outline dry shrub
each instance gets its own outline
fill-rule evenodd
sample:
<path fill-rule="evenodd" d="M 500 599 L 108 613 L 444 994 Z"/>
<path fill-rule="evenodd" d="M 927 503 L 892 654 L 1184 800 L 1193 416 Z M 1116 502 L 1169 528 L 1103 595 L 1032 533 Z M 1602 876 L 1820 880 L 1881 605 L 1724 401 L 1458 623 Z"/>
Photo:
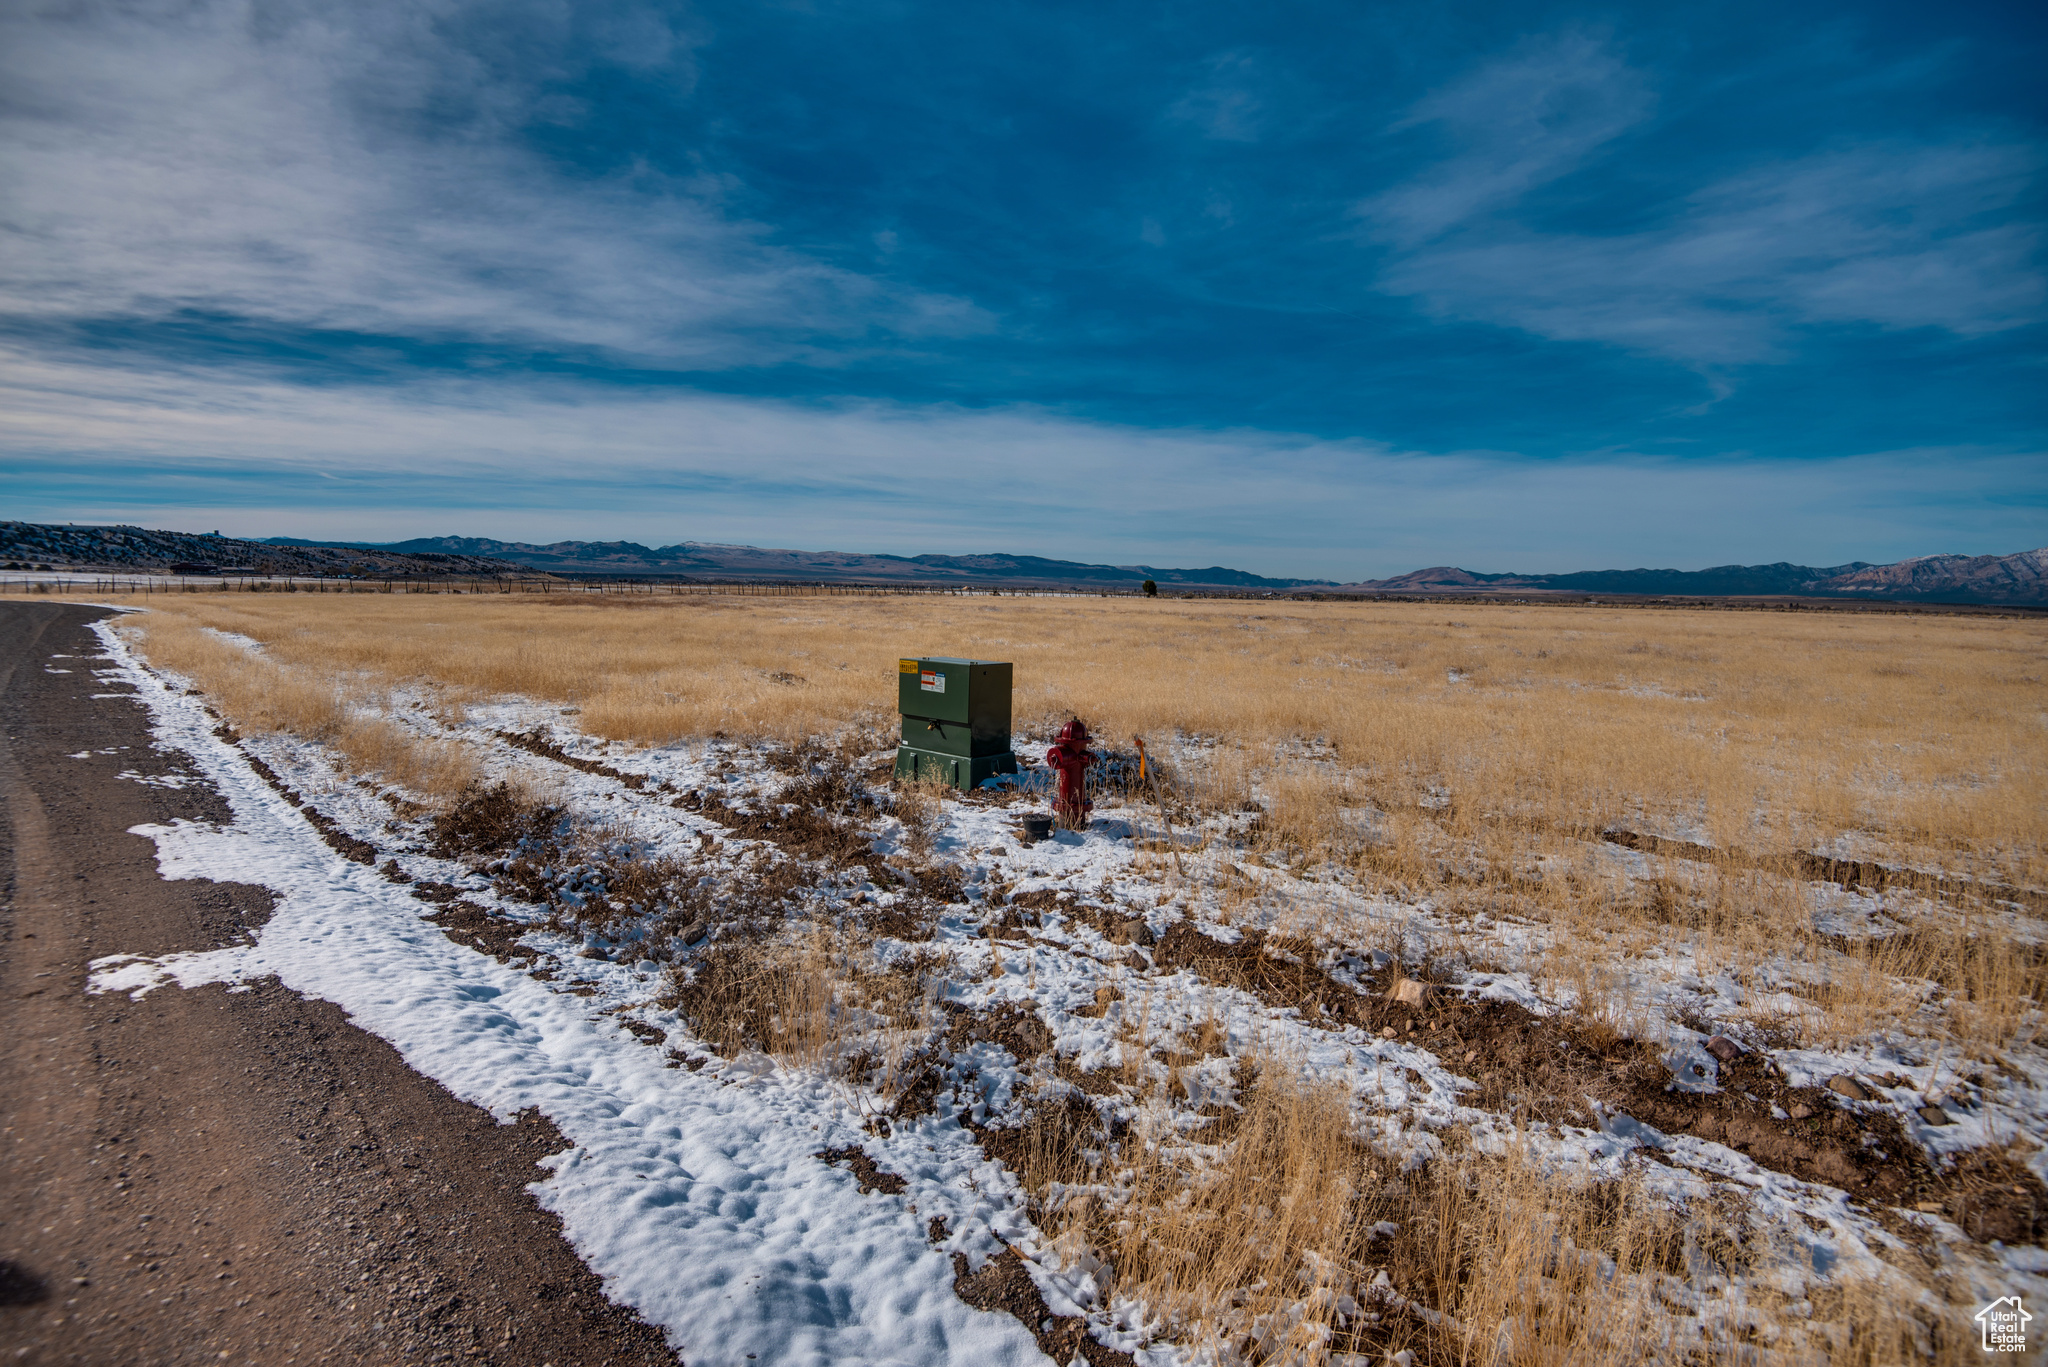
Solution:
<path fill-rule="evenodd" d="M 2003 932 L 2003 928 L 1963 923 L 1954 929 L 1946 946 L 1929 956 L 1925 973 L 1945 987 L 1948 1034 L 1966 1047 L 1982 1052 L 1988 1048 L 2010 1048 L 2038 1037 L 2042 1006 L 2048 1003 L 2048 955 L 2039 943 L 2021 943 Z"/>
<path fill-rule="evenodd" d="M 1411 889 L 1432 880 L 1441 866 L 1438 849 L 1445 841 L 1439 825 L 1424 814 L 1408 811 L 1397 811 L 1380 814 L 1374 822 L 1370 839 L 1350 856 L 1360 869 L 1373 875 L 1390 890 L 1404 896 Z"/>
<path fill-rule="evenodd" d="M 931 953 L 908 955 L 889 963 L 877 963 L 870 947 L 844 931 L 815 928 L 799 937 L 777 941 L 738 939 L 718 942 L 697 953 L 689 964 L 670 968 L 661 1004 L 680 1013 L 695 1033 L 724 1058 L 755 1049 L 795 1065 L 853 1074 L 888 1097 L 902 1078 L 907 1066 L 929 1046 L 936 1020 L 934 979 L 943 962 Z"/>
<path fill-rule="evenodd" d="M 1201 811 L 1219 816 L 1262 811 L 1253 794 L 1253 781 L 1258 768 L 1247 746 L 1239 744 L 1219 744 L 1202 750 L 1186 749 L 1174 764 L 1174 793 Z"/>
<path fill-rule="evenodd" d="M 1061 1124 L 1045 1124 L 1020 1173 L 1028 1188 L 1051 1198 L 1047 1219 L 1073 1242 L 1090 1242 L 1116 1271 L 1115 1295 L 1140 1298 L 1180 1341 L 1216 1344 L 1257 1332 L 1267 1335 L 1266 1351 L 1317 1344 L 1335 1312 L 1327 1298 L 1302 1307 L 1322 1269 L 1350 1267 L 1357 1249 L 1352 1207 L 1368 1174 L 1367 1153 L 1352 1140 L 1345 1093 L 1268 1059 L 1258 1065 L 1227 1123 L 1228 1135 L 1186 1137 L 1164 1129 L 1134 1129 L 1125 1143 L 1127 1171 L 1106 1189 L 1105 1205 L 1066 1195 L 1056 1184 L 1086 1179 L 1090 1134 L 1063 1111 Z"/>
<path fill-rule="evenodd" d="M 478 782 L 467 785 L 434 819 L 435 852 L 442 857 L 456 858 L 492 855 L 515 848 L 521 841 L 543 835 L 553 827 L 564 812 L 560 806 L 539 801 L 523 787 L 504 780 L 488 787 Z"/>
<path fill-rule="evenodd" d="M 1468 1363 L 1481 1367 L 1640 1367 L 1674 1361 L 1757 1360 L 1803 1367 L 1865 1367 L 1904 1362 L 1955 1364 L 1976 1359 L 1970 1334 L 1971 1291 L 1949 1270 L 1901 1253 L 1906 1281 L 1841 1273 L 1796 1292 L 1789 1289 L 1817 1271 L 1804 1243 L 1755 1223 L 1740 1195 L 1720 1190 L 1677 1203 L 1652 1193 L 1634 1176 L 1598 1181 L 1552 1171 L 1519 1150 L 1494 1157 L 1463 1153 L 1376 1186 L 1362 1203 L 1360 1219 L 1399 1226 L 1389 1242 L 1368 1245 L 1369 1261 L 1385 1266 L 1396 1293 L 1439 1314 L 1415 1317 L 1413 1332 L 1423 1360 Z"/>
<path fill-rule="evenodd" d="M 1014 1128 L 985 1131 L 982 1136 L 983 1148 L 1016 1174 L 1022 1184 L 1042 1201 L 1063 1203 L 1067 1188 L 1085 1185 L 1098 1179 L 1109 1147 L 1107 1132 L 1095 1107 L 1080 1093 L 1061 1089 L 1026 1104 L 1022 1123 Z"/>
<path fill-rule="evenodd" d="M 698 955 L 688 969 L 671 969 L 671 985 L 661 1004 L 679 1011 L 695 1033 L 723 1057 L 731 1058 L 750 1048 L 808 1065 L 823 1061 L 837 1037 L 831 956 L 822 952 L 814 940 L 795 945 L 742 942 L 716 944 Z"/>
<path fill-rule="evenodd" d="M 937 836 L 945 824 L 945 801 L 955 792 L 945 782 L 934 777 L 900 778 L 894 782 L 894 811 L 904 827 L 906 845 L 918 859 L 930 859 Z"/>
<path fill-rule="evenodd" d="M 2048 998 L 2048 956 L 2039 945 L 2015 941 L 2002 924 L 1982 916 L 1957 912 L 1938 923 L 1845 943 L 1834 956 L 1828 975 L 1813 995 L 1822 1010 L 1811 1015 L 1801 1033 L 1804 1040 L 1825 1047 L 1844 1047 L 1917 1017 L 1929 999 L 1940 1004 L 1939 1032 L 1974 1055 L 2012 1047 L 2038 1032 L 2040 1007 Z"/>
<path fill-rule="evenodd" d="M 1600 946 L 1568 938 L 1545 954 L 1536 981 L 1555 999 L 1570 1001 L 1591 1047 L 1602 1048 L 1616 1040 L 1658 1037 L 1650 1028 L 1655 1019 L 1653 985 L 1639 980 L 1641 972 L 1624 959 L 1617 961 L 1603 953 Z"/>
<path fill-rule="evenodd" d="M 399 787 L 442 804 L 474 783 L 479 769 L 474 756 L 457 743 L 417 736 L 385 721 L 351 714 L 326 736 L 317 736 L 347 757 L 350 767 L 361 773 L 382 776 Z"/>
<path fill-rule="evenodd" d="M 1928 1367 L 1958 1367 L 1985 1362 L 1972 1318 L 1982 1301 L 1945 1278 L 1930 1275 L 1926 1279 L 1929 1304 L 1901 1293 L 1898 1287 L 1870 1278 L 1845 1279 L 1839 1284 L 1816 1289 L 1810 1296 L 1812 1311 L 1804 1342 L 1779 1356 L 1794 1367 L 1889 1367 L 1902 1363 L 1924 1364 Z"/>
<path fill-rule="evenodd" d="M 1264 801 L 1259 836 L 1263 847 L 1311 859 L 1355 848 L 1360 843 L 1361 825 L 1347 813 L 1359 800 L 1350 776 L 1331 767 L 1294 764 L 1268 774 L 1262 784 Z"/>
<path fill-rule="evenodd" d="M 1961 1318 L 1872 1282 L 1841 1278 L 1808 1292 L 1802 1309 L 1765 1272 L 1811 1273 L 1803 1248 L 1755 1225 L 1741 1199 L 1724 1191 L 1677 1203 L 1648 1191 L 1636 1177 L 1600 1180 L 1550 1170 L 1521 1150 L 1487 1156 L 1460 1147 L 1417 1169 L 1377 1152 L 1353 1134 L 1345 1092 L 1269 1059 L 1241 1066 L 1240 1106 L 1193 1136 L 1137 1126 L 1116 1144 L 1087 1100 L 1071 1091 L 1031 1107 L 1020 1130 L 997 1132 L 994 1150 L 1017 1172 L 1068 1259 L 1107 1264 L 1114 1298 L 1140 1301 L 1165 1338 L 1254 1361 L 1321 1361 L 1333 1351 L 1380 1356 L 1410 1348 L 1420 1359 L 1488 1367 L 1629 1367 L 1743 1351 L 1742 1344 L 1771 1343 L 1772 1360 L 1818 1364 L 1961 1360 Z M 1966 1297 L 1932 1267 L 1915 1268 L 1912 1280 L 1960 1309 Z M 1673 1319 L 1674 1307 L 1691 1307 L 1698 1320 Z"/>
<path fill-rule="evenodd" d="M 1688 1222 L 1627 1178 L 1600 1183 L 1545 1172 L 1520 1153 L 1439 1163 L 1427 1173 L 1394 1183 L 1366 1203 L 1375 1216 L 1399 1226 L 1390 1251 L 1391 1278 L 1400 1292 L 1450 1317 L 1428 1326 L 1433 1344 L 1461 1362 L 1526 1364 L 1635 1364 L 1654 1357 L 1662 1317 L 1652 1295 L 1660 1276 L 1693 1265 L 1721 1266 L 1740 1249 L 1740 1237 L 1701 1211 Z"/>

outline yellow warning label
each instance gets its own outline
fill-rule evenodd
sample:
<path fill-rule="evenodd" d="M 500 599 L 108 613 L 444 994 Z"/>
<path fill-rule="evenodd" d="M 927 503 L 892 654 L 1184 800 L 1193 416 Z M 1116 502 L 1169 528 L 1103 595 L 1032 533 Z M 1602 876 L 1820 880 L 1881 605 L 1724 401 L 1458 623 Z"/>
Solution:
<path fill-rule="evenodd" d="M 900 659 L 899 664 L 899 673 L 910 674 L 915 674 L 919 672 L 918 661 L 914 659 Z"/>

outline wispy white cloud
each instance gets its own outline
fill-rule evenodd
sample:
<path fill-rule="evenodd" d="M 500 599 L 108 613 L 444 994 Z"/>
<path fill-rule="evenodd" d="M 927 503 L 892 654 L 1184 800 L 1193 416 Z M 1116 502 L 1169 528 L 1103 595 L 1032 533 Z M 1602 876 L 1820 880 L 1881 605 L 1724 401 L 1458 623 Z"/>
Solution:
<path fill-rule="evenodd" d="M 610 351 L 703 367 L 755 362 L 869 334 L 950 335 L 982 329 L 989 321 L 972 304 L 851 272 L 774 245 L 766 228 L 732 214 L 718 178 L 663 176 L 644 167 L 581 179 L 524 149 L 515 131 L 536 120 L 576 120 L 574 101 L 550 92 L 576 44 L 686 86 L 692 76 L 690 39 L 650 8 L 589 9 L 462 2 L 301 7 L 209 0 L 162 10 L 9 8 L 0 29 L 0 181 L 7 185 L 0 309 L 19 318 L 151 318 L 189 309 L 294 325 Z"/>
<path fill-rule="evenodd" d="M 1225 142 L 1252 143 L 1260 139 L 1266 114 L 1265 103 L 1255 89 L 1261 77 L 1255 59 L 1248 53 L 1230 52 L 1212 57 L 1206 64 L 1206 75 L 1171 104 L 1167 117 L 1199 128 L 1208 138 Z"/>
<path fill-rule="evenodd" d="M 1896 329 L 1933 326 L 1971 337 L 2041 320 L 2048 294 L 2039 262 L 2041 231 L 2023 210 L 2047 160 L 2036 147 L 1979 139 L 1844 145 L 1758 166 L 1717 181 L 1666 207 L 1656 226 L 1615 234 L 1547 230 L 1533 221 L 1531 192 L 1594 164 L 1613 140 L 1652 117 L 1645 79 L 1603 44 L 1574 33 L 1492 64 L 1416 106 L 1402 125 L 1440 124 L 1459 149 L 1434 168 L 1355 207 L 1369 236 L 1391 250 L 1379 282 L 1388 292 L 1414 297 L 1434 316 L 1499 323 L 1558 340 L 1606 342 L 1703 366 L 1726 366 L 1781 358 L 1800 324 L 1841 323 Z"/>
<path fill-rule="evenodd" d="M 1604 564 L 1694 567 L 1737 559 L 1834 563 L 1946 550 L 2007 551 L 2048 541 L 2044 453 L 1958 449 L 1875 453 L 1801 464 L 1743 456 L 1678 461 L 1622 451 L 1540 463 L 1498 452 L 1424 452 L 1266 431 L 1141 430 L 1029 409 L 985 411 L 878 404 L 822 406 L 573 385 L 474 381 L 314 390 L 187 370 L 120 373 L 0 352 L 0 494 L 16 515 L 154 522 L 199 520 L 232 532 L 382 539 L 452 532 L 541 539 L 715 540 L 906 553 L 1011 550 L 1093 561 L 1231 565 L 1271 574 L 1363 579 L 1448 561 L 1483 570 L 1586 569 L 1590 545 Z M 65 483 L 87 470 L 88 496 Z"/>
<path fill-rule="evenodd" d="M 1580 168 L 1593 152 L 1648 119 L 1655 104 L 1646 79 L 1597 35 L 1577 31 L 1528 42 L 1421 100 L 1390 132 L 1437 125 L 1456 150 L 1423 173 L 1356 206 L 1356 212 L 1387 240 L 1410 247 L 1425 243 L 1476 218 L 1510 207 L 1531 190 Z"/>

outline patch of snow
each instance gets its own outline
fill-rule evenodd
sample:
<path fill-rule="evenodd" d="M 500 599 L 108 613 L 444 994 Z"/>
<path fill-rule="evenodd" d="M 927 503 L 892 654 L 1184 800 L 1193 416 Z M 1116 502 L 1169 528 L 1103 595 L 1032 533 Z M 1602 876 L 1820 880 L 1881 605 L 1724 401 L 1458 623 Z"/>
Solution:
<path fill-rule="evenodd" d="M 140 783 L 146 786 L 176 790 L 198 785 L 203 781 L 198 775 L 188 774 L 145 775 L 134 769 L 127 769 L 116 775 L 118 779 Z"/>
<path fill-rule="evenodd" d="M 264 654 L 265 647 L 262 643 L 246 635 L 210 627 L 201 627 L 201 633 L 254 655 Z"/>

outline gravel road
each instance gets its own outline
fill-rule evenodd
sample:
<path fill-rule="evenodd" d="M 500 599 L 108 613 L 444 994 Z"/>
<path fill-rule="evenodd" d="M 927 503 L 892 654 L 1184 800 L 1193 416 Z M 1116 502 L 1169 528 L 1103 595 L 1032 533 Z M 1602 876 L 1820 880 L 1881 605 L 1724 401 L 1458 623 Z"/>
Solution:
<path fill-rule="evenodd" d="M 163 988 L 138 1001 L 85 993 L 88 961 L 98 956 L 212 949 L 241 942 L 270 915 L 269 893 L 250 886 L 159 879 L 150 840 L 126 832 L 141 823 L 227 820 L 226 805 L 201 782 L 173 788 L 137 781 L 177 767 L 152 749 L 144 709 L 93 676 L 99 644 L 85 627 L 105 610 L 62 604 L 0 602 L 0 865 L 7 877 L 0 909 L 0 1364 L 366 1363 L 675 1364 L 659 1332 L 612 1303 L 525 1187 L 548 1176 L 534 1160 L 569 1147 L 550 1123 L 533 1113 L 505 1126 L 407 1068 L 388 1044 L 350 1025 L 337 1008 L 267 983 L 248 990 Z"/>

